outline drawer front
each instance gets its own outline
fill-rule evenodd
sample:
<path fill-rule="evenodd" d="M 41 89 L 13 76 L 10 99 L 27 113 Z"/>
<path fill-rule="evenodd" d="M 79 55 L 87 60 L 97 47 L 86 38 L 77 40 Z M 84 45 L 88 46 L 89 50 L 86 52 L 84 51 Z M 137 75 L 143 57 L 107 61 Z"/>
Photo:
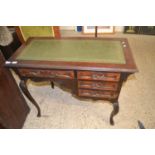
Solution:
<path fill-rule="evenodd" d="M 99 91 L 93 90 L 79 89 L 78 91 L 78 95 L 81 96 L 87 97 L 100 98 L 110 99 L 114 99 L 119 95 L 115 92 L 111 91 Z"/>
<path fill-rule="evenodd" d="M 114 82 L 102 82 L 104 81 L 99 82 L 93 81 L 78 81 L 78 88 L 92 89 L 101 90 L 111 90 L 116 91 L 118 87 L 118 83 Z"/>
<path fill-rule="evenodd" d="M 113 73 L 99 72 L 84 71 L 79 71 L 77 74 L 78 79 L 89 80 L 94 80 L 109 81 L 119 81 L 120 79 L 120 73 Z"/>
<path fill-rule="evenodd" d="M 28 77 L 34 77 L 49 78 L 53 78 L 68 79 L 74 79 L 74 73 L 73 71 L 69 71 L 55 70 L 46 70 L 30 69 L 18 69 L 19 72 L 21 76 Z"/>

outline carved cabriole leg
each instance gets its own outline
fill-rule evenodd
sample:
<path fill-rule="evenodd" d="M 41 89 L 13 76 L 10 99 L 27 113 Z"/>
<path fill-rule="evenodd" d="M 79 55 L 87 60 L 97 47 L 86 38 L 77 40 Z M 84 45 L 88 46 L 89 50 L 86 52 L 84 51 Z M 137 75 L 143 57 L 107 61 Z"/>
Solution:
<path fill-rule="evenodd" d="M 37 103 L 33 98 L 28 90 L 26 83 L 27 83 L 27 79 L 25 80 L 26 79 L 22 80 L 21 80 L 19 85 L 22 91 L 29 100 L 31 101 L 33 105 L 37 108 L 38 112 L 37 116 L 40 117 L 41 117 L 41 112 L 40 108 Z"/>
<path fill-rule="evenodd" d="M 114 125 L 114 121 L 113 118 L 117 113 L 118 115 L 119 109 L 119 102 L 118 101 L 119 95 L 118 96 L 115 100 L 111 101 L 111 102 L 113 106 L 113 111 L 111 112 L 110 119 L 110 124 L 113 125 Z M 121 75 L 119 83 L 118 94 L 120 94 L 121 89 L 124 81 L 126 81 L 128 76 L 129 76 L 129 72 L 128 74 L 126 73 L 121 73 Z"/>
<path fill-rule="evenodd" d="M 113 111 L 111 112 L 110 119 L 110 124 L 113 125 L 114 125 L 114 121 L 113 118 L 119 111 L 119 104 L 117 100 L 116 102 L 111 103 L 113 104 Z"/>

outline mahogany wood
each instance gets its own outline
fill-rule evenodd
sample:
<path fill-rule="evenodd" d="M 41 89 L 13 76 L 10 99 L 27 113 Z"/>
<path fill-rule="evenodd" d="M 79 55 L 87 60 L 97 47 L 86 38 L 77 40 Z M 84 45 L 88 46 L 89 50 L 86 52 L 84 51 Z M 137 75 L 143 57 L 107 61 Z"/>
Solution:
<path fill-rule="evenodd" d="M 110 119 L 110 124 L 113 125 L 114 125 L 114 121 L 113 118 L 119 111 L 119 105 L 118 101 L 117 101 L 113 103 L 113 111 L 111 112 Z"/>
<path fill-rule="evenodd" d="M 23 37 L 20 29 L 19 26 L 16 26 L 16 33 L 21 43 L 25 43 L 25 41 Z"/>
<path fill-rule="evenodd" d="M 98 35 L 98 28 L 99 27 L 95 26 L 95 36 L 97 39 Z"/>
<path fill-rule="evenodd" d="M 0 53 L 0 128 L 5 128 L 9 129 L 18 128 L 22 128 L 26 118 L 29 112 L 29 108 L 26 102 L 17 85 L 11 73 L 8 69 L 4 67 L 4 63 L 5 61 L 3 56 L 1 52 Z"/>
<path fill-rule="evenodd" d="M 127 39 L 123 38 L 60 38 L 63 39 L 92 39 L 105 40 L 103 39 L 110 40 L 118 40 L 125 43 L 124 53 L 126 64 L 114 64 L 100 63 L 90 62 L 92 63 L 84 62 L 67 62 L 61 61 L 57 62 L 51 61 L 38 61 L 16 60 L 17 57 L 28 44 L 36 38 L 32 38 L 31 38 L 24 44 L 23 44 L 9 60 L 10 62 L 17 61 L 15 64 L 11 63 L 5 65 L 8 67 L 14 69 L 19 76 L 21 80 L 20 86 L 23 92 L 31 101 L 36 107 L 38 111 L 38 116 L 42 115 L 41 114 L 39 106 L 33 98 L 28 90 L 26 83 L 27 79 L 30 79 L 36 81 L 41 81 L 48 80 L 58 84 L 59 86 L 64 88 L 70 90 L 73 95 L 80 98 L 87 98 L 95 100 L 101 99 L 110 101 L 113 106 L 113 110 L 110 116 L 110 124 L 113 125 L 114 123 L 113 117 L 118 113 L 119 109 L 119 105 L 118 100 L 122 85 L 129 75 L 134 73 L 138 71 L 133 58 L 131 52 Z M 52 38 L 43 37 L 46 39 L 54 39 Z M 37 38 L 38 39 L 43 39 L 43 38 Z"/>
<path fill-rule="evenodd" d="M 78 79 L 87 80 L 94 80 L 109 81 L 119 81 L 120 77 L 120 73 L 111 73 L 107 72 L 109 73 L 103 72 L 97 72 L 83 71 L 78 71 L 77 75 Z"/>
<path fill-rule="evenodd" d="M 101 90 L 110 90 L 117 91 L 118 87 L 118 83 L 114 82 L 97 81 L 98 82 L 94 81 L 78 81 L 78 88 L 90 89 Z"/>
<path fill-rule="evenodd" d="M 126 48 L 124 48 L 124 54 L 126 62 L 126 64 L 112 64 L 108 63 L 84 62 L 72 62 L 54 61 L 38 61 L 18 60 L 18 64 L 8 64 L 8 66 L 13 67 L 32 68 L 49 69 L 47 68 L 54 69 L 65 69 L 80 70 L 103 71 L 122 72 L 137 72 L 137 68 L 134 61 L 127 39 L 123 38 L 83 38 L 79 37 L 77 38 L 58 38 L 61 39 L 79 39 L 102 40 L 118 40 L 126 43 Z M 36 38 L 39 39 L 52 39 L 54 38 L 44 37 L 37 37 L 33 38 L 29 38 L 27 42 L 21 46 L 9 60 L 13 62 L 16 58 L 29 43 Z"/>
<path fill-rule="evenodd" d="M 18 70 L 21 77 L 41 77 L 46 78 L 46 77 L 50 78 L 54 78 L 67 79 L 74 79 L 74 72 L 72 71 L 54 70 L 45 70 L 37 69 L 39 70 L 33 69 L 20 69 Z"/>
<path fill-rule="evenodd" d="M 87 98 L 87 96 L 92 98 L 93 97 L 103 99 L 114 99 L 118 96 L 117 92 L 111 91 L 104 91 L 94 90 L 82 89 L 78 89 L 78 95 L 81 96 L 86 96 Z"/>
<path fill-rule="evenodd" d="M 41 112 L 40 108 L 29 92 L 26 84 L 27 80 L 21 80 L 19 85 L 21 89 L 25 95 L 33 104 L 36 108 L 37 108 L 38 112 L 37 116 L 40 117 L 41 116 Z"/>
<path fill-rule="evenodd" d="M 57 38 L 61 38 L 60 29 L 60 27 L 58 26 L 53 26 L 54 33 L 54 37 Z"/>

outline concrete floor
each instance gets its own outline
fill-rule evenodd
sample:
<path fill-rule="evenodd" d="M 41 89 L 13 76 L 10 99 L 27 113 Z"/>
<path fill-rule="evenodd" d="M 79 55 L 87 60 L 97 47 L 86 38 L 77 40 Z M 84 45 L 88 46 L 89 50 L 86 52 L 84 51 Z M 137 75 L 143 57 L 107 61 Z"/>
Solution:
<path fill-rule="evenodd" d="M 89 100 L 82 101 L 75 98 L 69 93 L 64 91 L 57 87 L 52 90 L 50 84 L 39 86 L 34 83 L 30 82 L 28 87 L 31 93 L 36 100 L 40 105 L 43 117 L 39 118 L 36 117 L 36 110 L 32 104 L 26 99 L 29 106 L 31 110 L 26 120 L 23 128 L 91 128 L 95 129 L 100 128 L 111 128 L 109 129 L 118 128 L 138 128 L 137 120 L 139 120 L 144 124 L 146 128 L 155 128 L 155 36 L 139 35 L 117 34 L 113 35 L 106 35 L 101 37 L 127 37 L 132 50 L 133 56 L 137 65 L 139 72 L 129 77 L 126 83 L 124 83 L 119 99 L 120 105 L 120 112 L 114 117 L 115 125 L 111 126 L 109 123 L 109 116 L 112 110 L 112 106 L 105 101 L 98 101 L 94 102 Z M 20 80 L 16 77 L 17 82 Z"/>

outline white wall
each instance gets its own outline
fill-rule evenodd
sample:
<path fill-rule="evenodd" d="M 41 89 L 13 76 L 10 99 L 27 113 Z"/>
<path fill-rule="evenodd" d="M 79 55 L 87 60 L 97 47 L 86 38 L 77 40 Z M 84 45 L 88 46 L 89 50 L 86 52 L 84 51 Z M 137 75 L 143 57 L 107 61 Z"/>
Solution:
<path fill-rule="evenodd" d="M 124 30 L 124 26 L 115 26 L 115 32 L 123 32 Z"/>
<path fill-rule="evenodd" d="M 75 30 L 75 26 L 60 26 L 60 29 L 63 30 Z"/>
<path fill-rule="evenodd" d="M 63 30 L 75 30 L 75 26 L 60 26 L 60 29 Z M 115 26 L 115 32 L 123 32 L 124 28 L 124 26 Z"/>

